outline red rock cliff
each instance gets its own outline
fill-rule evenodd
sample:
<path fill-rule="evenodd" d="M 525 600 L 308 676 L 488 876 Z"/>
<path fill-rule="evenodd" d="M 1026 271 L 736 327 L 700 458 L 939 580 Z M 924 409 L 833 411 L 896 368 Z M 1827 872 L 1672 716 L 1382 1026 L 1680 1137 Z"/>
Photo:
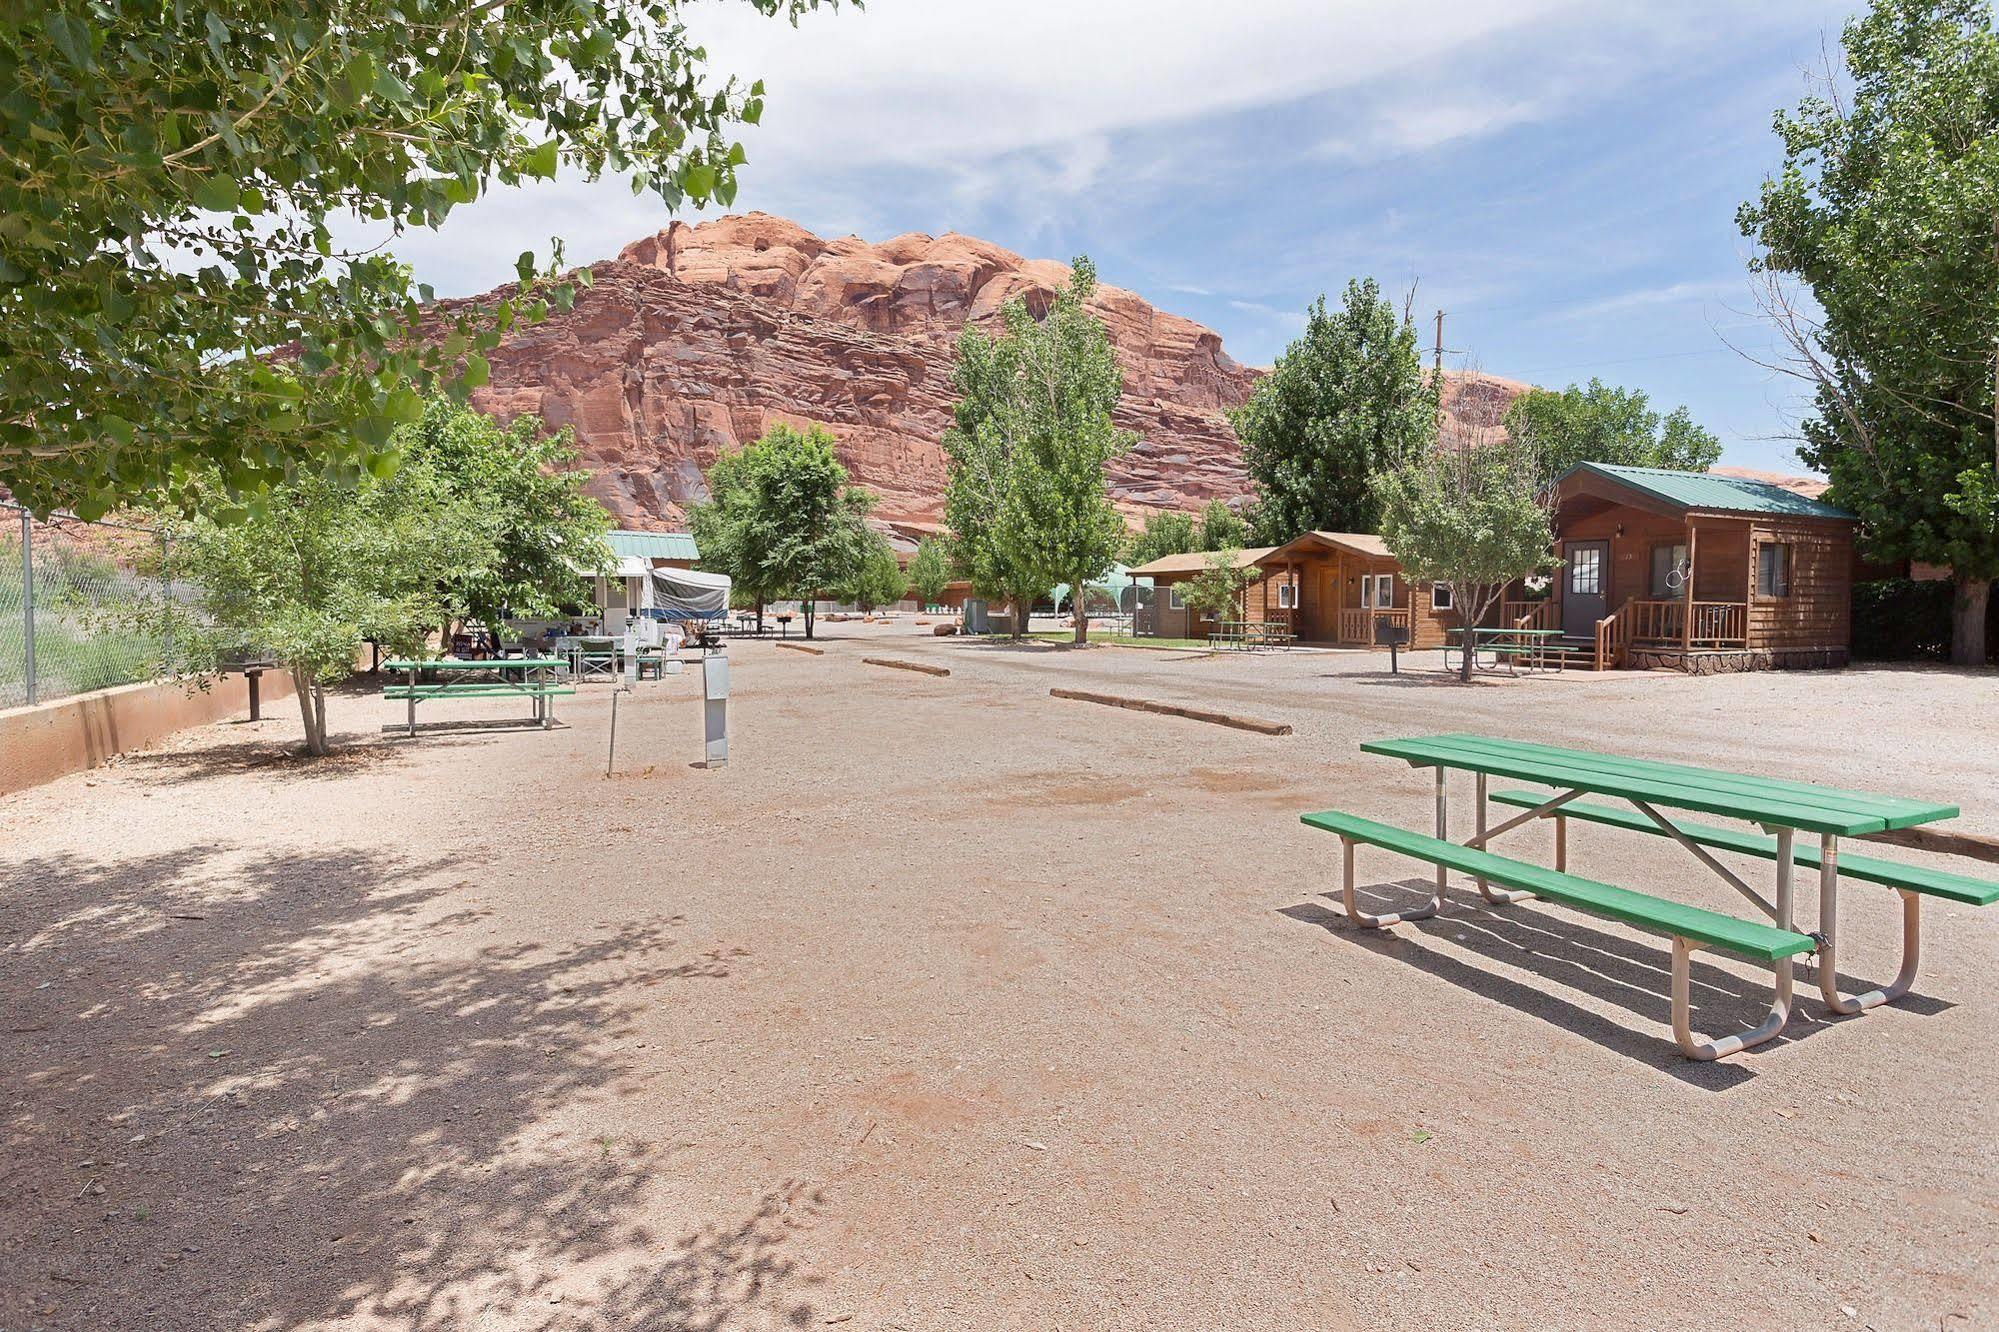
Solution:
<path fill-rule="evenodd" d="M 553 427 L 573 426 L 598 496 L 624 525 L 653 527 L 679 524 L 687 504 L 703 497 L 702 472 L 721 449 L 755 439 L 771 422 L 818 423 L 833 433 L 854 480 L 882 497 L 877 513 L 890 520 L 933 520 L 940 510 L 945 471 L 939 441 L 950 422 L 952 344 L 967 322 L 987 328 L 1014 295 L 1042 310 L 1069 274 L 1066 264 L 1023 258 L 973 237 L 906 234 L 874 245 L 854 237 L 825 240 L 784 219 L 755 213 L 665 230 L 592 267 L 594 286 L 580 291 L 574 309 L 513 333 L 491 357 L 492 375 L 473 402 L 503 418 L 536 412 Z M 1127 381 L 1118 423 L 1141 438 L 1135 450 L 1110 469 L 1114 494 L 1126 507 L 1190 507 L 1245 491 L 1240 449 L 1223 411 L 1245 399 L 1258 372 L 1229 359 L 1213 330 L 1156 309 L 1132 292 L 1101 285 L 1092 305 L 1110 329 Z"/>

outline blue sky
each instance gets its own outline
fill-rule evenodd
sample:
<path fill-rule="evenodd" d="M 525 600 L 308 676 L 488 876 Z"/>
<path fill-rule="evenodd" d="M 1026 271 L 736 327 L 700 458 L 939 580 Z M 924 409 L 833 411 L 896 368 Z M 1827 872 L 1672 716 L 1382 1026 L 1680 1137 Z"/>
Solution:
<path fill-rule="evenodd" d="M 1551 386 L 1597 377 L 1648 392 L 1661 409 L 1683 403 L 1725 442 L 1727 462 L 1799 471 L 1788 437 L 1800 405 L 1791 386 L 1728 348 L 1771 345 L 1756 316 L 1733 212 L 1778 162 L 1771 113 L 1796 102 L 1853 5 L 1790 0 L 1652 5 L 1500 0 L 1458 5 L 1292 0 L 871 0 L 866 10 L 810 15 L 795 31 L 731 1 L 695 7 L 690 20 L 720 67 L 766 78 L 771 96 L 763 125 L 743 134 L 750 159 L 736 206 L 781 213 L 824 235 L 970 232 L 1036 258 L 1091 253 L 1105 279 L 1215 328 L 1238 360 L 1267 365 L 1297 331 L 1311 298 L 1370 273 L 1398 295 L 1415 282 L 1419 312 L 1445 309 L 1447 362 Z M 592 261 L 665 224 L 658 202 L 633 198 L 622 182 L 569 181 L 495 194 L 454 215 L 442 233 L 405 236 L 393 246 L 445 294 L 483 290 L 508 279 L 514 255 L 563 235 L 570 261 Z"/>

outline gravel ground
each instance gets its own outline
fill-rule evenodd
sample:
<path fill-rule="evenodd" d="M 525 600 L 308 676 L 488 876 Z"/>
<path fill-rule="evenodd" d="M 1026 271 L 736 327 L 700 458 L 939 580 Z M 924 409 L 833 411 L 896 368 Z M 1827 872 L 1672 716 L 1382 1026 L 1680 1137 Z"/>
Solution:
<path fill-rule="evenodd" d="M 1295 817 L 1328 806 L 1425 827 L 1428 775 L 1357 752 L 1363 738 L 1468 728 L 1956 800 L 1968 829 L 1999 832 L 1999 676 L 1902 669 L 1691 679 L 1631 674 L 1445 682 L 1430 659 L 1333 652 L 1218 656 L 935 640 L 909 624 L 835 627 L 819 658 L 758 643 L 735 649 L 732 763 L 700 769 L 698 675 L 645 684 L 619 707 L 619 772 L 604 776 L 609 691 L 564 701 L 560 730 L 430 729 L 413 741 L 382 733 L 395 708 L 358 691 L 332 706 L 342 754 L 317 764 L 289 756 L 296 719 L 222 725 L 0 803 L 0 1330 L 34 1329 L 1524 1328 L 1974 1328 L 1999 1326 L 1998 910 L 1931 909 L 1917 996 L 1866 1017 L 1827 1023 L 1808 968 L 1787 1039 L 1718 1065 L 1689 1065 L 1670 1044 L 1661 941 L 1554 907 L 1481 908 L 1462 882 L 1447 915 L 1382 936 L 1351 930 L 1333 909 L 1338 844 Z M 1576 870 L 1727 910 L 1740 904 L 1669 843 L 1578 828 Z M 1047 697 L 1057 683 L 1189 703 L 1293 723 L 1283 738 Z M 1849 973 L 1885 979 L 1896 950 L 1891 893 L 1848 887 Z M 1725 962 L 1698 967 L 1700 1026 L 1722 1032 L 1757 1016 L 1758 974 Z M 1363 852 L 1373 899 L 1409 899 L 1419 869 Z M 864 652 L 949 665 L 948 679 L 862 665 Z M 433 718 L 502 718 L 507 706 L 432 704 Z M 1541 829 L 1508 849 L 1545 856 Z"/>

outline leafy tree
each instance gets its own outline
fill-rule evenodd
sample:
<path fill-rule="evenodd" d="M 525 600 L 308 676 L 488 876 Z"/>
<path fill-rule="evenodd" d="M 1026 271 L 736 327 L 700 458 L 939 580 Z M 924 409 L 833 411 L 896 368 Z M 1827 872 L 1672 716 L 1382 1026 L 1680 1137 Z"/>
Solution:
<path fill-rule="evenodd" d="M 1592 378 L 1586 388 L 1572 385 L 1561 391 L 1534 389 L 1514 400 L 1503 417 L 1508 433 L 1522 440 L 1536 455 L 1548 481 L 1580 463 L 1591 462 L 1703 472 L 1720 459 L 1719 439 L 1693 422 L 1685 406 L 1663 416 L 1650 408 L 1646 393 L 1619 389 Z"/>
<path fill-rule="evenodd" d="M 1206 551 L 1215 551 L 1241 547 L 1249 543 L 1250 529 L 1248 521 L 1220 500 L 1211 500 L 1202 510 L 1195 538 L 1196 544 L 1192 549 Z"/>
<path fill-rule="evenodd" d="M 1204 571 L 1179 584 L 1183 604 L 1211 619 L 1238 619 L 1242 617 L 1242 600 L 1246 590 L 1260 580 L 1262 573 L 1256 566 L 1242 564 L 1242 552 L 1237 549 L 1226 549 L 1208 554 Z"/>
<path fill-rule="evenodd" d="M 832 590 L 837 599 L 870 612 L 881 606 L 899 601 L 908 592 L 910 580 L 903 570 L 889 541 L 878 532 L 867 528 L 859 558 L 843 579 L 836 583 Z"/>
<path fill-rule="evenodd" d="M 950 562 L 947 542 L 937 538 L 927 537 L 921 540 L 907 570 L 909 583 L 925 607 L 937 604 L 951 581 Z"/>
<path fill-rule="evenodd" d="M 1767 276 L 1764 302 L 1789 348 L 1783 367 L 1815 386 L 1818 416 L 1804 423 L 1801 457 L 1830 478 L 1829 498 L 1859 513 L 1871 555 L 1946 564 L 1955 572 L 1952 661 L 1973 666 L 1985 662 L 1984 626 L 1992 578 L 1999 575 L 1999 420 L 1993 386 L 1999 375 L 1999 38 L 1986 0 L 1876 0 L 1868 13 L 1847 23 L 1840 42 L 1851 83 L 1850 95 L 1812 95 L 1775 119 L 1785 166 L 1737 216 L 1743 232 L 1763 247 L 1752 266 Z M 1801 281 L 1822 314 L 1815 322 L 1801 314 L 1782 284 L 1784 276 Z"/>
<path fill-rule="evenodd" d="M 449 611 L 448 588 L 473 580 L 498 560 L 499 551 L 486 518 L 426 465 L 414 463 L 385 480 L 350 485 L 310 473 L 240 509 L 222 499 L 223 485 L 196 494 L 197 517 L 168 511 L 157 519 L 170 538 L 176 585 L 192 588 L 192 598 L 134 610 L 135 626 L 151 629 L 166 615 L 177 669 L 193 675 L 208 675 L 245 650 L 268 654 L 290 673 L 301 708 L 308 751 L 318 757 L 328 753 L 324 688 L 350 674 L 361 643 L 373 640 L 391 652 L 416 654 Z"/>
<path fill-rule="evenodd" d="M 1374 485 L 1381 511 L 1381 535 L 1411 580 L 1447 584 L 1461 626 L 1482 625 L 1512 581 L 1555 568 L 1551 517 L 1539 465 L 1530 447 L 1511 437 L 1476 447 L 1448 447 L 1432 451 L 1376 478 Z M 1459 678 L 1470 681 L 1474 654 L 1466 652 Z"/>
<path fill-rule="evenodd" d="M 563 163 L 587 177 L 618 171 L 669 207 L 733 199 L 743 152 L 727 131 L 762 114 L 762 85 L 714 81 L 680 21 L 680 0 L 470 4 L 460 0 L 354 0 L 334 5 L 268 0 L 189 0 L 150 4 L 52 0 L 0 9 L 0 143 L 0 481 L 35 508 L 67 506 L 88 517 L 142 497 L 240 495 L 310 470 L 352 481 L 362 467 L 383 471 L 394 427 L 416 421 L 425 389 L 475 387 L 488 372 L 482 355 L 509 326 L 570 298 L 569 287 L 507 300 L 428 339 L 418 336 L 426 290 L 386 251 L 341 252 L 329 221 L 350 214 L 397 228 L 431 227 L 493 186 L 553 177 Z M 741 0 L 759 12 L 795 19 L 819 0 Z M 312 394 L 271 363 L 286 348 L 314 381 Z M 524 285 L 538 273 L 531 253 L 518 263 Z"/>
<path fill-rule="evenodd" d="M 723 453 L 706 473 L 710 499 L 691 510 L 691 526 L 705 566 L 726 573 L 759 608 L 769 601 L 793 598 L 803 600 L 806 637 L 814 635 L 814 599 L 851 578 L 864 559 L 870 534 L 862 520 L 874 501 L 867 492 L 848 484 L 848 472 L 838 460 L 833 437 L 816 425 L 802 431 L 778 422 L 750 446 Z"/>
<path fill-rule="evenodd" d="M 1124 542 L 1127 530 L 1109 498 L 1103 467 L 1130 449 L 1133 438 L 1112 424 L 1123 381 L 1106 328 L 1086 307 L 1097 281 L 1094 264 L 1085 256 L 1075 259 L 1069 281 L 1040 322 L 1017 297 L 1003 308 L 1003 331 L 990 338 L 969 325 L 959 339 L 954 381 L 960 395 L 944 445 L 950 470 L 945 509 L 961 565 L 980 591 L 1012 602 L 1017 635 L 1033 601 L 1059 582 L 1082 588 L 1107 574 Z M 1075 642 L 1087 641 L 1088 617 L 1076 617 Z"/>
<path fill-rule="evenodd" d="M 1198 551 L 1196 521 L 1193 515 L 1177 511 L 1158 511 L 1146 514 L 1141 530 L 1129 536 L 1123 559 L 1131 566 L 1141 565 L 1166 556 Z"/>
<path fill-rule="evenodd" d="M 1253 509 L 1257 540 L 1274 546 L 1312 529 L 1376 532 L 1379 508 L 1369 479 L 1417 456 L 1435 440 L 1436 391 L 1421 367 L 1413 324 L 1384 298 L 1372 278 L 1348 282 L 1339 311 L 1329 311 L 1322 295 L 1309 310 L 1306 328 L 1231 416 L 1257 497 Z"/>
<path fill-rule="evenodd" d="M 589 474 L 578 468 L 569 430 L 544 435 L 539 418 L 526 415 L 504 427 L 484 414 L 437 397 L 427 404 L 419 423 L 399 429 L 391 441 L 404 463 L 425 469 L 468 510 L 479 515 L 495 546 L 495 559 L 464 572 L 445 589 L 448 607 L 456 616 L 494 624 L 504 617 L 547 617 L 556 615 L 576 597 L 580 572 L 609 565 L 610 553 L 603 540 L 612 523 L 604 508 L 582 491 Z"/>

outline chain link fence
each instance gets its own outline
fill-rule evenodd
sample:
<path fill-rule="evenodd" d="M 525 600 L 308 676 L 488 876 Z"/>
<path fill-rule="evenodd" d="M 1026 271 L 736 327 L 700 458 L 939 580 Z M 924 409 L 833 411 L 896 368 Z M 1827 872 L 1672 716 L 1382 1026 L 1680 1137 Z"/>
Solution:
<path fill-rule="evenodd" d="M 37 520 L 15 505 L 0 503 L 0 708 L 48 701 L 153 677 L 170 658 L 164 616 L 147 615 L 148 608 L 164 608 L 173 594 L 171 550 L 163 534 L 146 528 L 61 516 Z"/>

